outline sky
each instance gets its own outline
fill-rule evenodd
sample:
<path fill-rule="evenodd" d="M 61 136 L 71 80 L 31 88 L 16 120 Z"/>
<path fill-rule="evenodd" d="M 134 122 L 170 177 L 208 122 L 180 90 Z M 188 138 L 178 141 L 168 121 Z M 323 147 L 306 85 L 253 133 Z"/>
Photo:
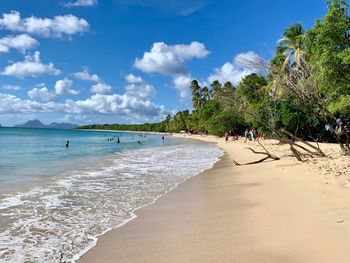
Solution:
<path fill-rule="evenodd" d="M 313 27 L 315 19 L 322 18 L 326 12 L 326 0 L 229 0 L 88 0 L 1 0 L 0 9 L 0 125 L 7 126 L 19 124 L 31 119 L 38 119 L 47 124 L 54 122 L 67 122 L 76 124 L 135 123 L 155 122 L 163 120 L 167 114 L 173 114 L 180 110 L 191 109 L 191 102 L 189 85 L 193 79 L 197 79 L 201 85 L 209 85 L 214 79 L 223 82 L 230 81 L 235 85 L 246 75 L 252 72 L 241 63 L 242 59 L 253 59 L 257 54 L 267 60 L 273 57 L 276 43 L 285 28 L 294 23 L 300 22 L 307 28 Z"/>

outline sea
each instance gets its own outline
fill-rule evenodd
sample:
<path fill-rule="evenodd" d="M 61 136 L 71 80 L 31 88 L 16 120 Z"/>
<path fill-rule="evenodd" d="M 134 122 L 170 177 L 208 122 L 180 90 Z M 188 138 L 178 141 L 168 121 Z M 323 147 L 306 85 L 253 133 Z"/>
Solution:
<path fill-rule="evenodd" d="M 159 134 L 142 134 L 126 132 L 16 128 L 0 128 L 0 262 L 74 262 L 95 245 L 99 236 L 114 228 L 120 227 L 136 217 L 135 210 L 153 203 L 161 196 L 165 194 L 187 179 L 213 166 L 224 153 L 213 144 L 200 142 L 195 140 L 165 136 L 164 142 Z M 69 147 L 64 146 L 69 140 Z M 116 143 L 119 137 L 120 143 Z"/>

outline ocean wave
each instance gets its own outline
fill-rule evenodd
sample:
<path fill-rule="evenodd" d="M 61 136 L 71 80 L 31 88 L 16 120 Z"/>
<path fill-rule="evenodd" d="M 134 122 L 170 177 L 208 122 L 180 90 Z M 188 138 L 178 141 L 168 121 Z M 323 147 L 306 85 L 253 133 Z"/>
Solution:
<path fill-rule="evenodd" d="M 157 198 L 166 193 L 187 179 L 211 167 L 223 153 L 215 145 L 190 142 L 175 146 L 138 149 L 129 150 L 116 154 L 113 159 L 109 159 L 101 166 L 82 171 L 72 171 L 52 181 L 44 186 L 37 187 L 27 192 L 14 195 L 8 195 L 0 200 L 0 207 L 3 221 L 0 236 L 0 262 L 51 262 L 74 261 L 96 244 L 98 237 L 108 231 L 122 225 L 136 217 L 134 211 L 139 208 L 155 202 Z"/>

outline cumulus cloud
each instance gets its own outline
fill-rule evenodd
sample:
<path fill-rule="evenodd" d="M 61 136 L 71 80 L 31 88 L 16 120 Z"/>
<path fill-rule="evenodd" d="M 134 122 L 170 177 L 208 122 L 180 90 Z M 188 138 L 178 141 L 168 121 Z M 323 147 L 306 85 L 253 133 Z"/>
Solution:
<path fill-rule="evenodd" d="M 5 90 L 9 90 L 16 91 L 21 90 L 21 87 L 17 85 L 2 85 L 0 89 Z"/>
<path fill-rule="evenodd" d="M 184 64 L 185 62 L 194 58 L 205 58 L 210 52 L 205 48 L 204 44 L 194 41 L 189 45 L 182 44 L 174 45 L 168 45 L 164 42 L 160 42 L 154 43 L 150 51 L 149 52 L 145 52 L 142 58 L 136 58 L 134 65 L 137 69 L 147 73 L 158 73 L 166 75 L 184 74 L 188 72 Z"/>
<path fill-rule="evenodd" d="M 141 83 L 145 81 L 141 78 L 142 77 L 136 76 L 135 75 L 131 73 L 125 76 L 125 80 L 129 83 Z"/>
<path fill-rule="evenodd" d="M 46 74 L 53 75 L 58 75 L 60 74 L 60 70 L 56 69 L 52 63 L 47 64 L 43 64 L 40 59 L 40 53 L 41 52 L 37 51 L 32 55 L 26 55 L 24 61 L 16 62 L 6 66 L 1 75 L 9 76 L 13 76 L 18 78 L 22 78 L 30 76 L 31 77 L 36 77 L 40 75 Z"/>
<path fill-rule="evenodd" d="M 102 81 L 98 75 L 96 74 L 91 74 L 88 72 L 88 68 L 84 67 L 83 66 L 83 70 L 81 72 L 77 72 L 73 74 L 75 78 L 86 81 L 99 82 L 101 82 Z"/>
<path fill-rule="evenodd" d="M 236 55 L 232 62 L 227 62 L 219 68 L 214 69 L 214 73 L 209 76 L 208 81 L 211 82 L 217 80 L 222 83 L 229 81 L 236 86 L 243 77 L 259 70 L 257 67 L 261 62 L 261 57 L 253 52 L 246 52 L 248 53 L 243 53 Z"/>
<path fill-rule="evenodd" d="M 144 53 L 143 58 L 136 58 L 134 65 L 136 68 L 146 73 L 158 73 L 164 75 L 172 76 L 175 88 L 179 91 L 180 97 L 184 98 L 189 96 L 189 85 L 192 79 L 192 78 L 185 65 L 186 62 L 195 58 L 200 59 L 207 57 L 209 53 L 204 44 L 194 41 L 188 45 L 184 44 L 172 45 L 168 45 L 163 42 L 154 43 L 150 51 Z"/>
<path fill-rule="evenodd" d="M 0 114 L 4 114 L 23 113 L 28 113 L 42 110 L 42 107 L 40 103 L 35 101 L 29 100 L 24 100 L 13 95 L 0 93 Z"/>
<path fill-rule="evenodd" d="M 95 5 L 99 2 L 96 0 L 75 0 L 77 1 L 67 3 L 67 4 L 64 5 L 67 7 L 86 7 Z"/>
<path fill-rule="evenodd" d="M 75 102 L 71 101 L 66 102 L 75 113 L 86 113 L 115 114 L 125 115 L 134 114 L 149 116 L 156 115 L 163 111 L 165 107 L 156 105 L 147 100 L 141 100 L 135 97 L 129 96 L 126 94 L 121 95 L 117 94 L 107 95 L 100 94 L 96 94 L 85 100 L 80 100 Z"/>
<path fill-rule="evenodd" d="M 112 87 L 109 85 L 105 83 L 98 83 L 94 85 L 93 85 L 90 90 L 92 93 L 99 94 L 111 94 L 112 92 Z"/>
<path fill-rule="evenodd" d="M 156 95 L 156 91 L 154 87 L 152 85 L 148 84 L 137 84 L 133 83 L 131 84 L 126 86 L 125 89 L 127 93 L 128 94 L 137 97 L 144 98 L 148 98 L 152 97 Z"/>
<path fill-rule="evenodd" d="M 185 98 L 189 96 L 190 94 L 190 86 L 191 82 L 193 79 L 190 74 L 186 74 L 184 75 L 179 75 L 174 77 L 173 80 L 175 88 L 179 91 L 179 94 L 181 98 Z"/>
<path fill-rule="evenodd" d="M 71 36 L 75 34 L 85 32 L 89 30 L 89 23 L 85 19 L 79 18 L 71 14 L 66 15 L 62 16 L 56 16 L 53 18 L 41 18 L 33 16 L 25 18 L 21 18 L 21 14 L 17 11 L 13 11 L 9 13 L 4 13 L 0 19 L 0 29 L 8 30 L 15 32 L 21 32 L 29 34 L 33 34 L 38 35 L 42 37 L 54 37 Z"/>
<path fill-rule="evenodd" d="M 55 94 L 51 93 L 46 87 L 35 87 L 27 92 L 28 96 L 32 99 L 34 100 L 45 101 L 50 101 L 55 98 Z"/>
<path fill-rule="evenodd" d="M 79 91 L 72 89 L 73 81 L 69 80 L 68 78 L 64 78 L 64 79 L 56 81 L 54 88 L 55 92 L 55 94 L 59 95 L 68 94 L 75 95 L 79 94 Z"/>
<path fill-rule="evenodd" d="M 164 118 L 168 113 L 164 108 L 164 106 L 155 104 L 146 99 L 142 99 L 138 97 L 134 97 L 126 93 L 121 95 L 117 94 L 106 95 L 100 94 L 96 94 L 86 99 L 74 101 L 75 100 L 67 100 L 63 103 L 57 103 L 52 101 L 46 102 L 40 102 L 33 100 L 22 99 L 13 95 L 0 93 L 0 114 L 9 114 L 26 113 L 53 112 L 69 114 L 86 115 L 98 114 L 103 115 L 111 115 L 126 116 L 129 118 L 156 118 L 160 120 Z"/>
<path fill-rule="evenodd" d="M 8 36 L 1 38 L 0 39 L 0 53 L 6 53 L 10 51 L 10 49 L 14 49 L 18 50 L 23 53 L 27 50 L 32 48 L 38 45 L 38 41 L 26 34 L 20 34 L 22 35 L 12 36 Z"/>

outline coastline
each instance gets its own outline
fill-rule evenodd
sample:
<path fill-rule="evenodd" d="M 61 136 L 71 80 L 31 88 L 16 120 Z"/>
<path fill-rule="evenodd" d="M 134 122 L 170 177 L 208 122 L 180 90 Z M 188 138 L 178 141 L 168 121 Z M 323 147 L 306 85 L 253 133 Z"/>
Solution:
<path fill-rule="evenodd" d="M 350 240 L 350 216 L 349 209 L 350 193 L 345 182 L 348 178 L 334 178 L 334 172 L 320 170 L 318 161 L 313 160 L 306 164 L 297 163 L 282 147 L 277 147 L 273 141 L 266 141 L 271 152 L 284 157 L 279 162 L 267 162 L 257 165 L 233 167 L 232 159 L 242 162 L 257 160 L 256 156 L 244 149 L 247 145 L 240 141 L 231 141 L 226 145 L 222 139 L 211 136 L 188 136 L 184 137 L 214 142 L 225 151 L 225 155 L 210 169 L 190 179 L 159 199 L 153 204 L 135 211 L 137 218 L 123 226 L 112 230 L 100 237 L 96 246 L 84 255 L 78 262 L 329 262 L 331 256 L 333 262 L 349 262 L 350 256 L 346 245 Z M 320 160 L 323 166 L 327 163 L 332 167 L 334 160 Z M 249 146 L 258 147 L 254 142 L 249 142 Z"/>

